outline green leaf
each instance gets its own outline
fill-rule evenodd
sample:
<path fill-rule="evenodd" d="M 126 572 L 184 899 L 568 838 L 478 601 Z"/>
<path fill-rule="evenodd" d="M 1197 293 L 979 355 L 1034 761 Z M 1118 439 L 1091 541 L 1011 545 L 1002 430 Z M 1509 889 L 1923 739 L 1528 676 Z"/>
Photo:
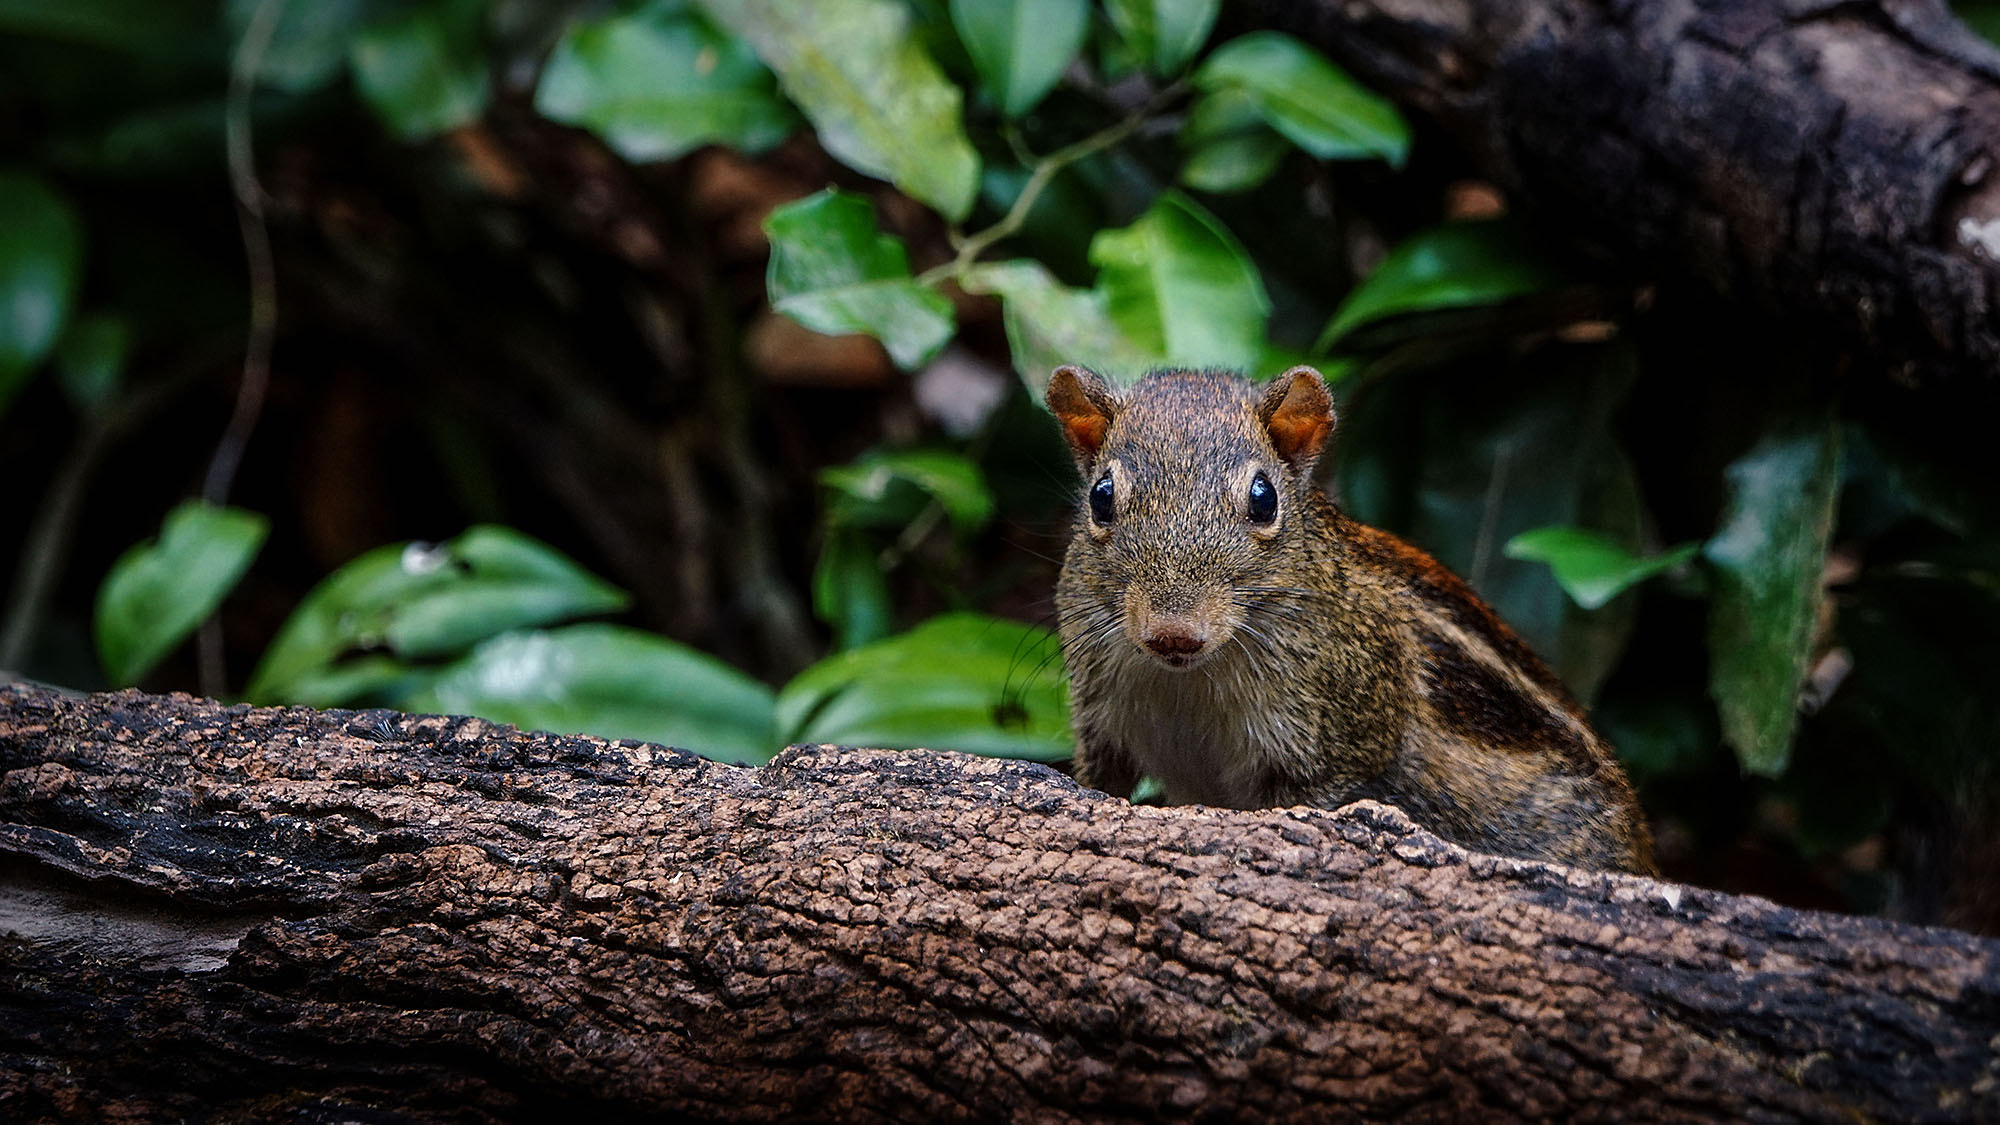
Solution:
<path fill-rule="evenodd" d="M 92 314 L 75 318 L 58 347 L 56 369 L 63 390 L 78 409 L 86 412 L 101 409 L 116 392 L 123 373 L 129 345 L 129 328 L 124 318 L 105 314 Z"/>
<path fill-rule="evenodd" d="M 835 630 L 837 649 L 847 650 L 887 637 L 892 627 L 893 609 L 886 579 L 873 538 L 853 526 L 830 526 L 812 576 L 815 614 Z"/>
<path fill-rule="evenodd" d="M 474 122 L 484 112 L 489 96 L 487 70 L 478 34 L 477 6 L 468 19 L 463 4 L 423 6 L 404 18 L 368 26 L 354 39 L 351 56 L 357 87 L 380 119 L 403 140 L 419 140 Z"/>
<path fill-rule="evenodd" d="M 1447 224 L 1420 232 L 1397 246 L 1342 304 L 1321 335 L 1313 350 L 1325 352 L 1358 327 L 1406 313 L 1493 304 L 1557 287 L 1567 282 L 1567 275 L 1544 257 L 1515 225 L 1505 219 Z"/>
<path fill-rule="evenodd" d="M 1039 262 L 1020 260 L 977 265 L 968 270 L 962 282 L 969 293 L 999 295 L 1003 302 L 1003 317 L 1014 365 L 1032 395 L 1039 401 L 1054 368 L 1067 363 L 1081 363 L 1109 378 L 1132 381 L 1158 359 L 1132 342 L 1112 319 L 1104 293 L 1065 287 Z"/>
<path fill-rule="evenodd" d="M 1246 92 L 1236 89 L 1227 89 L 1202 96 L 1194 105 L 1187 128 L 1180 135 L 1181 144 L 1190 151 L 1180 173 L 1180 182 L 1196 189 L 1221 194 L 1246 191 L 1266 181 L 1292 147 L 1289 141 L 1264 123 L 1264 118 Z"/>
<path fill-rule="evenodd" d="M 925 747 L 1041 761 L 1062 760 L 1074 753 L 1058 641 L 1049 630 L 976 614 L 958 613 L 937 617 L 906 633 L 830 657 L 805 670 L 778 694 L 777 723 L 781 742 L 818 742 L 893 748 Z"/>
<path fill-rule="evenodd" d="M 1649 558 L 1635 555 L 1602 533 L 1571 526 L 1551 526 L 1516 534 L 1503 548 L 1509 558 L 1547 563 L 1565 592 L 1582 608 L 1593 611 L 1607 604 L 1619 594 L 1653 576 L 1678 567 L 1694 555 L 1701 545 L 1690 542 Z"/>
<path fill-rule="evenodd" d="M 1131 227 L 1101 232 L 1091 244 L 1091 259 L 1101 270 L 1097 286 L 1105 295 L 1107 311 L 1122 333 L 1170 367 L 1251 369 L 1262 352 L 1269 301 L 1256 269 L 1239 243 L 1209 214 L 1182 194 L 1169 190 Z"/>
<path fill-rule="evenodd" d="M 742 41 L 722 33 L 694 12 L 671 7 L 647 7 L 632 14 L 576 23 L 563 35 L 544 69 L 535 96 L 536 109 L 548 118 L 588 128 L 627 159 L 637 162 L 672 160 L 707 143 L 720 143 L 755 154 L 782 142 L 798 121 L 777 90 L 774 78 Z"/>
<path fill-rule="evenodd" d="M 1728 496 L 1720 528 L 1702 550 L 1715 575 L 1709 618 L 1710 691 L 1717 704 L 1725 738 L 1747 771 L 1773 777 L 1783 771 L 1788 760 L 1800 689 L 1809 666 L 1823 594 L 1822 575 L 1839 485 L 1841 451 L 1838 427 L 1824 416 L 1781 419 L 1755 446 L 1726 469 Z"/>
<path fill-rule="evenodd" d="M 386 647 L 404 659 L 453 655 L 473 643 L 510 630 L 622 609 L 628 598 L 543 544 L 506 528 L 481 525 L 442 545 L 406 544 L 381 547 L 354 560 L 315 587 L 281 628 L 253 675 L 245 696 L 256 702 L 293 702 L 307 685 L 322 685 L 348 654 Z M 322 698 L 314 700 L 322 706 L 348 702 Z"/>
<path fill-rule="evenodd" d="M 773 693 L 765 686 L 711 656 L 662 637 L 619 626 L 588 624 L 541 631 L 512 632 L 487 640 L 402 702 L 406 709 L 472 715 L 529 729 L 648 741 L 690 750 L 716 761 L 761 765 L 781 746 L 772 734 Z"/>
<path fill-rule="evenodd" d="M 822 470 L 819 480 L 832 493 L 828 521 L 839 526 L 896 528 L 906 524 L 916 511 L 890 503 L 892 488 L 903 484 L 940 504 L 956 529 L 963 535 L 979 529 L 992 517 L 994 501 L 977 464 L 961 453 L 935 451 L 899 450 L 867 453 L 851 464 Z"/>
<path fill-rule="evenodd" d="M 322 88 L 340 77 L 354 40 L 368 18 L 382 7 L 376 0 L 315 0 L 305 3 L 277 0 L 281 5 L 256 76 L 259 84 L 291 94 L 303 94 Z M 229 0 L 226 11 L 231 45 L 240 43 L 257 10 L 274 0 Z"/>
<path fill-rule="evenodd" d="M 1178 73 L 1206 42 L 1219 8 L 1219 0 L 1107 0 L 1105 7 L 1115 27 L 1155 75 L 1163 77 Z"/>
<path fill-rule="evenodd" d="M 41 179 L 25 173 L 0 171 L 0 412 L 55 345 L 66 327 L 77 288 L 83 250 L 83 230 L 71 205 Z"/>
<path fill-rule="evenodd" d="M 1276 31 L 1257 31 L 1232 40 L 1217 49 L 1194 75 L 1195 85 L 1212 92 L 1240 91 L 1272 127 L 1310 154 L 1328 160 L 1379 157 L 1398 169 L 1405 162 L 1410 141 L 1408 127 L 1392 103 L 1372 92 L 1302 42 Z"/>
<path fill-rule="evenodd" d="M 1007 118 L 1019 117 L 1033 107 L 1051 89 L 1080 48 L 1088 28 L 1089 8 L 1086 0 L 951 0 L 949 14 L 982 80 Z"/>
<path fill-rule="evenodd" d="M 787 94 L 811 121 L 825 150 L 862 173 L 886 179 L 956 223 L 968 216 L 978 185 L 979 159 L 963 130 L 960 93 L 915 38 L 907 34 L 908 12 L 900 0 L 701 0 L 709 17 L 748 41 L 778 77 Z"/>
<path fill-rule="evenodd" d="M 168 513 L 159 539 L 136 545 L 115 562 L 99 591 L 95 612 L 96 638 L 101 661 L 111 682 L 122 687 L 135 684 L 211 615 L 246 570 L 267 535 L 268 520 L 251 512 L 190 501 Z"/>
<path fill-rule="evenodd" d="M 287 686 L 283 696 L 285 702 L 322 709 L 360 704 L 400 702 L 414 692 L 427 688 L 435 672 L 380 653 L 355 657 L 334 665 L 320 667 L 306 672 Z"/>
<path fill-rule="evenodd" d="M 774 210 L 763 225 L 772 242 L 766 283 L 773 308 L 815 331 L 828 334 L 866 333 L 880 340 L 898 365 L 909 370 L 926 364 L 949 341 L 956 327 L 950 301 L 912 278 L 902 242 L 878 230 L 871 205 L 864 198 L 830 189 Z"/>

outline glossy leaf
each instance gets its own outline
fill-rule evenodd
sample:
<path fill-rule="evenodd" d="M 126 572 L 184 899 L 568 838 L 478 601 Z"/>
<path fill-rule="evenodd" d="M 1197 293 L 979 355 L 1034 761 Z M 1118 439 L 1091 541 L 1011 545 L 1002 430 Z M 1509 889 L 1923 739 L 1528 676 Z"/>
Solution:
<path fill-rule="evenodd" d="M 1090 9 L 1087 0 L 951 0 L 949 14 L 983 82 L 1007 117 L 1017 117 L 1031 109 L 1052 88 L 1082 44 L 1088 26 Z"/>
<path fill-rule="evenodd" d="M 1068 724 L 1067 694 L 1055 635 L 1048 630 L 976 614 L 956 613 L 937 617 L 906 633 L 825 659 L 799 675 L 779 693 L 776 719 L 782 742 L 823 742 L 895 748 L 924 747 L 1044 761 L 1067 759 L 1074 751 Z"/>
<path fill-rule="evenodd" d="M 870 536 L 854 526 L 830 525 L 813 571 L 814 613 L 834 630 L 837 650 L 846 650 L 870 643 L 889 635 L 893 622 L 893 605 L 877 547 Z"/>
<path fill-rule="evenodd" d="M 365 27 L 354 41 L 351 54 L 357 88 L 379 117 L 394 133 L 406 140 L 419 140 L 472 123 L 484 112 L 489 95 L 487 69 L 475 19 L 468 19 L 451 5 L 422 6 L 404 18 Z"/>
<path fill-rule="evenodd" d="M 135 684 L 207 619 L 239 580 L 265 539 L 269 521 L 255 513 L 190 501 L 168 514 L 159 537 L 131 548 L 114 563 L 99 591 L 94 616 L 99 657 L 110 680 L 119 687 Z"/>
<path fill-rule="evenodd" d="M 1621 593 L 1651 577 L 1682 565 L 1698 551 L 1700 544 L 1688 543 L 1654 556 L 1637 556 L 1601 533 L 1570 526 L 1553 526 L 1527 531 L 1513 537 L 1505 546 L 1506 557 L 1547 563 L 1565 592 L 1583 609 L 1600 609 Z"/>
<path fill-rule="evenodd" d="M 282 700 L 292 704 L 321 708 L 370 704 L 400 704 L 414 692 L 425 689 L 436 674 L 434 669 L 380 653 L 371 653 L 310 669 L 285 687 Z"/>
<path fill-rule="evenodd" d="M 116 392 L 122 377 L 129 346 L 129 328 L 122 318 L 104 314 L 93 314 L 74 318 L 58 347 L 56 369 L 59 381 L 65 393 L 79 410 L 92 411 L 102 408 Z"/>
<path fill-rule="evenodd" d="M 626 158 L 638 162 L 672 160 L 704 144 L 721 143 L 746 152 L 760 152 L 784 140 L 798 120 L 776 89 L 775 79 L 743 41 L 722 33 L 694 12 L 679 8 L 649 7 L 627 15 L 577 22 L 567 30 L 545 67 L 535 94 L 536 109 L 548 118 L 588 128 Z"/>
<path fill-rule="evenodd" d="M 401 702 L 406 709 L 472 715 L 529 729 L 649 741 L 688 750 L 719 761 L 761 765 L 781 747 L 772 734 L 773 693 L 765 686 L 711 656 L 662 637 L 619 626 L 586 623 L 556 629 L 505 633 L 484 642 Z"/>
<path fill-rule="evenodd" d="M 1105 294 L 1106 308 L 1121 332 L 1165 366 L 1252 369 L 1264 348 L 1264 329 L 1270 306 L 1259 275 L 1240 244 L 1213 217 L 1180 193 L 1169 191 L 1130 227 L 1101 232 L 1091 246 L 1091 259 L 1102 270 L 1096 287 Z"/>
<path fill-rule="evenodd" d="M 77 289 L 83 251 L 83 229 L 70 204 L 40 178 L 20 172 L 0 172 L 0 411 L 4 409 L 15 393 L 55 346 L 66 328 Z"/>
<path fill-rule="evenodd" d="M 1157 360 L 1129 339 L 1112 319 L 1103 292 L 1066 287 L 1039 263 L 1022 259 L 974 266 L 962 280 L 968 292 L 997 295 L 1002 298 L 1003 318 L 1015 369 L 1038 402 L 1054 368 L 1067 363 L 1082 363 L 1106 377 L 1129 383 Z"/>
<path fill-rule="evenodd" d="M 745 39 L 776 74 L 789 97 L 812 122 L 823 147 L 842 162 L 866 174 L 883 178 L 956 222 L 969 214 L 978 184 L 979 160 L 963 130 L 960 92 L 908 30 L 909 15 L 900 0 L 702 0 L 709 18 Z"/>
<path fill-rule="evenodd" d="M 255 702 L 296 702 L 302 685 L 322 683 L 347 655 L 385 648 L 406 659 L 449 655 L 504 631 L 619 610 L 628 598 L 541 543 L 503 527 L 480 526 L 443 545 L 407 544 L 381 547 L 354 560 L 315 587 L 293 613 L 265 653 L 245 695 Z M 313 704 L 330 707 L 350 700 L 321 698 Z"/>
<path fill-rule="evenodd" d="M 902 485 L 940 504 L 954 527 L 962 534 L 977 530 L 991 518 L 995 503 L 977 464 L 963 454 L 943 451 L 895 450 L 869 453 L 850 464 L 822 470 L 820 480 L 833 496 L 828 521 L 837 525 L 880 528 L 901 526 L 915 513 L 884 507 L 893 488 Z"/>
<path fill-rule="evenodd" d="M 1114 25 L 1152 73 L 1161 77 L 1177 74 L 1206 42 L 1219 8 L 1219 0 L 1107 0 L 1105 7 Z"/>
<path fill-rule="evenodd" d="M 1259 31 L 1229 41 L 1217 49 L 1194 75 L 1196 85 L 1211 92 L 1239 91 L 1271 127 L 1312 155 L 1327 160 L 1378 157 L 1399 168 L 1407 157 L 1410 130 L 1393 104 L 1365 87 L 1302 42 L 1275 31 Z"/>
<path fill-rule="evenodd" d="M 1180 174 L 1180 183 L 1199 190 L 1220 194 L 1250 190 L 1267 180 L 1293 146 L 1287 139 L 1270 128 L 1248 95 L 1240 89 L 1226 89 L 1199 98 L 1179 139 L 1189 152 Z"/>
<path fill-rule="evenodd" d="M 1398 245 L 1339 307 L 1314 348 L 1323 352 L 1363 325 L 1406 313 L 1492 304 L 1558 287 L 1568 280 L 1564 272 L 1549 261 L 1513 223 L 1503 220 L 1451 223 L 1421 232 Z"/>
<path fill-rule="evenodd" d="M 831 334 L 866 333 L 880 340 L 898 365 L 910 370 L 928 362 L 950 339 L 956 327 L 950 300 L 913 279 L 901 241 L 878 230 L 870 203 L 861 197 L 829 190 L 774 210 L 764 224 L 772 243 L 766 283 L 773 308 L 817 332 Z"/>
<path fill-rule="evenodd" d="M 1724 736 L 1747 771 L 1772 777 L 1783 771 L 1788 760 L 1800 689 L 1810 662 L 1823 593 L 1821 580 L 1838 492 L 1841 451 L 1838 427 L 1824 416 L 1785 419 L 1726 470 L 1727 502 L 1719 529 L 1702 550 L 1715 575 L 1709 616 L 1710 690 L 1720 714 Z"/>

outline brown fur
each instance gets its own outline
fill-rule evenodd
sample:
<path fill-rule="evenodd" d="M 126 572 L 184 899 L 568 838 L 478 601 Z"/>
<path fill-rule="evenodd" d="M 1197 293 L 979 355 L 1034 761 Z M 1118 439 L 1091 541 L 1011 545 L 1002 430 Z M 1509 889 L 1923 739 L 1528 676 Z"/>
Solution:
<path fill-rule="evenodd" d="M 1048 396 L 1082 471 L 1086 496 L 1058 586 L 1057 604 L 1078 737 L 1077 776 L 1087 784 L 1127 797 L 1141 773 L 1159 778 L 1170 802 L 1250 807 L 1336 806 L 1365 797 L 1391 802 L 1437 833 L 1479 851 L 1652 874 L 1647 826 L 1615 757 L 1547 666 L 1458 578 L 1417 548 L 1338 513 L 1310 477 L 1334 420 L 1318 373 L 1294 368 L 1264 390 L 1227 372 L 1159 372 L 1120 397 L 1088 371 L 1064 367 L 1052 379 Z M 1278 492 L 1276 519 L 1262 524 L 1251 515 L 1248 490 L 1260 470 Z M 1102 525 L 1092 517 L 1087 491 L 1108 476 L 1115 492 L 1114 519 Z"/>

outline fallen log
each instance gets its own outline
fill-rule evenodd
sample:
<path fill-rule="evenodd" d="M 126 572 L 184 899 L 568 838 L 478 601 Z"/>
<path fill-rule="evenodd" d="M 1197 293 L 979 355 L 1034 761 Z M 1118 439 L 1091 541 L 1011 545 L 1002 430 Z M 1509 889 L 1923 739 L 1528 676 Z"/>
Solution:
<path fill-rule="evenodd" d="M 2000 1115 L 2000 941 L 1814 912 L 1649 880 L 1466 854 L 1381 805 L 1258 812 L 1132 807 L 1039 766 L 937 753 L 795 746 L 762 770 L 727 767 L 653 745 L 521 732 L 475 719 L 234 706 L 132 692 L 81 697 L 15 684 L 0 696 L 0 1119 L 509 1120 L 588 1111 L 609 1119 L 1326 1119 L 1331 1117 L 1908 1118 Z"/>
<path fill-rule="evenodd" d="M 1256 20 L 1297 33 L 1451 138 L 1482 174 L 1509 190 L 1523 209 L 1610 259 L 1669 276 L 1690 276 L 1731 299 L 1776 315 L 1803 339 L 1828 328 L 1908 383 L 1951 377 L 1986 382 L 2000 364 L 2000 53 L 1932 0 L 1242 0 Z"/>

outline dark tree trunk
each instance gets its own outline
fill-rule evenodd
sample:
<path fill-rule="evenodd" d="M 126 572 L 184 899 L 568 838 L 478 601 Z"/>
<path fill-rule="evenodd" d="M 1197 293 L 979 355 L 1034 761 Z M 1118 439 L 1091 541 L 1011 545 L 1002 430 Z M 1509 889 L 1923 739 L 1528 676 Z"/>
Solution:
<path fill-rule="evenodd" d="M 2000 356 L 2000 53 L 1931 0 L 1243 0 L 1262 20 L 1295 32 L 1452 137 L 1481 172 L 1605 256 L 1698 278 L 1721 293 L 1865 347 L 1905 381 L 1944 377 L 1993 378 Z"/>
<path fill-rule="evenodd" d="M 1091 793 L 1043 767 L 942 754 L 797 747 L 763 770 L 728 768 L 654 746 L 522 733 L 476 720 L 239 707 L 134 693 L 75 698 L 17 685 L 0 695 L 0 1026 L 0 1119 L 484 1120 L 587 1110 L 601 1119 L 684 1115 L 720 1119 L 1507 1117 L 1920 1118 L 2000 1115 L 2000 944 L 1954 933 L 1792 910 L 1695 889 L 1463 853 L 1372 803 L 1337 812 L 1147 809 Z"/>

